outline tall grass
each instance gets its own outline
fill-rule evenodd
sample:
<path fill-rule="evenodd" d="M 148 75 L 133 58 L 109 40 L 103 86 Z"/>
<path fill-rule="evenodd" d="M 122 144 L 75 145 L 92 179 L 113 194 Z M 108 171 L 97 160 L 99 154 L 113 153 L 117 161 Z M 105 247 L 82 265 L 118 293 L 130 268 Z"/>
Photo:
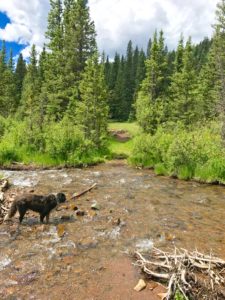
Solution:
<path fill-rule="evenodd" d="M 95 164 L 104 161 L 104 157 L 108 155 L 107 144 L 100 149 L 97 149 L 92 143 L 92 142 L 84 138 L 82 131 L 67 120 L 63 120 L 58 123 L 51 123 L 47 126 L 45 131 L 41 132 L 39 128 L 33 128 L 31 132 L 26 122 L 17 121 L 9 119 L 5 120 L 0 120 L 0 165 L 5 166 L 9 165 L 14 162 L 21 162 L 27 164 L 34 164 L 44 166 L 55 166 L 60 165 L 77 166 Z"/>
<path fill-rule="evenodd" d="M 207 127 L 202 127 L 192 130 L 186 130 L 183 128 L 176 128 L 172 130 L 169 128 L 159 128 L 154 136 L 150 135 L 142 134 L 135 139 L 133 151 L 130 160 L 131 163 L 138 166 L 154 168 L 156 173 L 160 175 L 172 175 L 184 180 L 195 179 L 205 182 L 214 182 L 225 183 L 225 151 L 220 136 L 220 126 L 215 123 Z"/>
<path fill-rule="evenodd" d="M 110 136 L 108 140 L 109 142 L 108 146 L 109 148 L 110 154 L 111 152 L 110 158 L 127 158 L 131 155 L 134 144 L 134 137 L 141 133 L 141 130 L 139 126 L 136 122 L 110 122 L 108 127 L 109 131 L 118 131 L 122 130 L 127 132 L 130 136 L 130 140 L 123 142 L 119 141 L 116 137 Z"/>

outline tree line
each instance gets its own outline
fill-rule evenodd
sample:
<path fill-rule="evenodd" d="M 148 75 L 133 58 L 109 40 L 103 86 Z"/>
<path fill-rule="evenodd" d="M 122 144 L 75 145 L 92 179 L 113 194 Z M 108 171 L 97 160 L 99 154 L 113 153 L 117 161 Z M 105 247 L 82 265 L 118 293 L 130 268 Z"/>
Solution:
<path fill-rule="evenodd" d="M 165 98 L 168 98 L 169 91 L 168 90 L 173 80 L 173 77 L 176 72 L 181 70 L 183 63 L 183 58 L 185 50 L 184 39 L 182 35 L 176 50 L 168 50 L 168 48 L 165 44 L 163 30 L 158 33 L 156 31 L 152 40 L 150 37 L 146 51 L 137 47 L 139 46 L 133 47 L 132 41 L 129 41 L 127 48 L 126 55 L 115 54 L 114 60 L 111 63 L 108 56 L 105 61 L 105 77 L 109 92 L 109 97 L 110 117 L 115 120 L 124 121 L 133 120 L 136 118 L 135 114 L 136 108 L 135 104 L 144 79 L 148 82 L 152 74 L 155 70 L 149 70 L 149 60 L 152 59 L 151 64 L 155 64 L 158 73 L 154 76 L 162 76 L 163 78 L 159 80 L 156 89 L 161 91 Z M 192 45 L 190 38 L 189 41 L 192 53 L 190 58 L 192 61 L 190 63 L 195 71 L 195 78 L 192 80 L 196 80 L 202 68 L 206 63 L 208 54 L 213 40 L 205 37 L 203 41 L 196 45 Z M 157 59 L 156 55 L 160 55 Z M 156 92 L 156 97 L 158 97 Z"/>

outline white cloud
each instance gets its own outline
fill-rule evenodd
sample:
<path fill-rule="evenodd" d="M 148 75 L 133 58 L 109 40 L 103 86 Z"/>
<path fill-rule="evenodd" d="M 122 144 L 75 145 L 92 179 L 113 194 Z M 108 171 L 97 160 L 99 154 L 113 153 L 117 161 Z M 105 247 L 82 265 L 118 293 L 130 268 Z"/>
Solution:
<path fill-rule="evenodd" d="M 164 30 L 167 44 L 171 48 L 176 45 L 182 31 L 185 37 L 192 36 L 194 42 L 198 42 L 206 36 L 211 35 L 212 30 L 211 25 L 214 21 L 215 9 L 217 0 L 128 0 L 89 0 L 91 14 L 95 21 L 98 34 L 98 43 L 101 49 L 105 49 L 107 53 L 113 53 L 115 49 L 124 51 L 127 43 L 130 39 L 136 44 L 145 48 L 148 40 L 153 34 L 156 28 Z"/>
<path fill-rule="evenodd" d="M 185 37 L 191 35 L 194 42 L 198 42 L 203 38 L 211 34 L 212 30 L 211 25 L 214 21 L 214 13 L 217 0 L 118 0 L 89 0 L 91 15 L 95 22 L 98 35 L 98 42 L 100 50 L 112 55 L 116 50 L 120 52 L 125 50 L 127 43 L 130 39 L 141 47 L 146 47 L 148 39 L 151 37 L 156 28 L 165 30 L 166 41 L 170 48 L 175 46 L 182 31 Z M 38 49 L 41 48 L 45 40 L 44 34 L 47 26 L 47 17 L 49 9 L 49 0 L 0 0 L 0 11 L 6 12 L 11 21 L 4 29 L 0 29 L 0 39 L 4 39 L 7 41 L 14 41 L 27 44 L 27 48 L 23 52 L 25 56 L 29 55 L 30 44 L 36 43 Z"/>
<path fill-rule="evenodd" d="M 13 41 L 18 43 L 28 45 L 23 51 L 24 56 L 28 58 L 30 50 L 32 44 L 36 44 L 38 50 L 41 49 L 45 40 L 45 32 L 47 24 L 47 17 L 49 9 L 49 0 L 10 0 L 6 1 L 4 0 L 0 0 L 0 11 L 5 12 L 9 18 L 11 23 L 6 25 L 5 29 L 0 29 L 0 39 L 4 39 L 7 41 L 11 42 Z"/>

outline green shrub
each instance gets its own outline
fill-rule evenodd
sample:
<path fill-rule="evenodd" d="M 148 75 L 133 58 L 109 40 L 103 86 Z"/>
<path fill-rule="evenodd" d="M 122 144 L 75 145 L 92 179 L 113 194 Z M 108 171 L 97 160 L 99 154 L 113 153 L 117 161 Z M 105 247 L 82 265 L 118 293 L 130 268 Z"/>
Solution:
<path fill-rule="evenodd" d="M 19 158 L 17 153 L 13 147 L 9 144 L 5 143 L 1 143 L 0 146 L 0 165 L 5 165 L 9 164 L 14 161 L 18 161 Z"/>
<path fill-rule="evenodd" d="M 1 115 L 0 118 L 0 139 L 4 134 L 5 128 L 5 124 L 6 122 L 5 117 L 4 119 Z"/>
<path fill-rule="evenodd" d="M 159 175 L 167 175 L 167 170 L 164 164 L 163 163 L 159 163 L 155 165 L 154 169 L 156 174 Z"/>
<path fill-rule="evenodd" d="M 211 183 L 211 182 L 215 183 L 219 182 L 224 184 L 225 182 L 225 154 L 221 154 L 221 156 L 216 158 L 211 158 L 206 164 L 197 166 L 195 172 L 195 179 L 199 180 L 200 181 Z"/>
<path fill-rule="evenodd" d="M 84 143 L 84 137 L 81 131 L 76 127 L 69 123 L 63 121 L 59 123 L 54 123 L 49 126 L 45 135 L 45 141 L 46 145 L 45 150 L 51 157 L 56 158 L 58 158 L 67 161 L 69 157 L 73 155 L 75 151 L 79 152 L 81 148 Z"/>
<path fill-rule="evenodd" d="M 134 148 L 130 160 L 132 164 L 148 167 L 154 167 L 156 174 L 162 175 L 167 174 L 175 176 L 181 179 L 187 180 L 193 178 L 206 182 L 225 182 L 225 152 L 222 146 L 219 128 L 218 124 L 211 124 L 211 127 L 200 127 L 194 130 L 188 130 L 181 127 L 177 127 L 172 130 L 171 126 L 158 129 L 154 135 L 141 135 L 136 138 L 134 144 Z"/>
<path fill-rule="evenodd" d="M 144 134 L 135 138 L 134 142 L 134 146 L 132 155 L 130 159 L 130 162 L 135 165 L 140 166 L 153 167 L 155 164 L 155 154 L 156 152 L 153 148 L 154 145 L 153 144 L 152 138 L 150 135 Z"/>
<path fill-rule="evenodd" d="M 3 165 L 9 164 L 16 160 L 27 164 L 34 163 L 41 165 L 47 165 L 49 166 L 65 164 L 73 166 L 94 164 L 103 160 L 105 155 L 108 155 L 107 148 L 107 143 L 101 143 L 106 145 L 100 149 L 96 149 L 92 142 L 84 138 L 84 134 L 79 128 L 75 126 L 67 119 L 65 119 L 58 123 L 50 123 L 45 127 L 45 131 L 41 131 L 37 124 L 32 126 L 32 131 L 28 123 L 23 121 L 15 121 L 7 119 L 4 126 L 4 133 L 0 140 L 0 164 Z"/>

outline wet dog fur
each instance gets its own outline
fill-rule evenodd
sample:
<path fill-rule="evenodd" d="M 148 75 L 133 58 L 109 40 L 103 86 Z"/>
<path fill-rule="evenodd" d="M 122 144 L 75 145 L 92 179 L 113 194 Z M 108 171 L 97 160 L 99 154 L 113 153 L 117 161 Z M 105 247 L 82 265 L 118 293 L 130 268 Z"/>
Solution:
<path fill-rule="evenodd" d="M 64 193 L 59 193 L 57 194 L 51 194 L 44 196 L 45 195 L 28 194 L 24 194 L 17 197 L 16 197 L 11 206 L 8 213 L 7 214 L 4 219 L 4 221 L 11 219 L 16 213 L 18 210 L 19 214 L 19 219 L 20 223 L 21 223 L 24 217 L 24 216 L 28 210 L 31 210 L 40 214 L 40 222 L 42 223 L 44 222 L 44 218 L 46 218 L 46 223 L 48 223 L 51 210 L 58 206 L 58 204 L 62 203 L 66 201 L 66 197 Z"/>

